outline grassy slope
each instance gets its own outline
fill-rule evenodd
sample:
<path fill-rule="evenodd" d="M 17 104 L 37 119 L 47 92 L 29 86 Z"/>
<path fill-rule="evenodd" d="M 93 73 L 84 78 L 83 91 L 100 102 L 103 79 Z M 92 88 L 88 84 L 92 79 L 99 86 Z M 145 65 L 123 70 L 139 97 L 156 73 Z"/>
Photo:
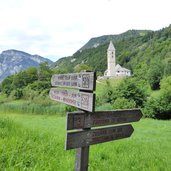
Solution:
<path fill-rule="evenodd" d="M 69 170 L 73 170 L 74 166 L 75 150 L 64 151 L 65 127 L 65 117 L 30 115 L 6 114 L 7 115 L 0 114 L 0 168 L 10 170 L 14 169 L 15 170 L 56 170 L 60 171 Z M 171 167 L 171 142 L 171 121 L 161 121 L 149 119 L 143 119 L 139 122 L 133 124 L 135 129 L 133 136 L 130 138 L 91 146 L 89 171 L 102 171 L 107 170 L 111 171 L 116 170 L 120 171 L 125 170 L 131 171 L 133 170 L 137 171 L 138 170 L 144 171 L 149 170 L 151 171 L 156 170 L 169 171 Z"/>

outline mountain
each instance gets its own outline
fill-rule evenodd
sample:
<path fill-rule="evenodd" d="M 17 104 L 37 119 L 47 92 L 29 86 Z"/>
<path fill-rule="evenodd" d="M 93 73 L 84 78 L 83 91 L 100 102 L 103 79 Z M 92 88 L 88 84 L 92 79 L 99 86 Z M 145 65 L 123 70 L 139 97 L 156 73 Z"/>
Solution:
<path fill-rule="evenodd" d="M 125 39 L 132 38 L 130 37 L 142 36 L 149 32 L 152 32 L 149 30 L 129 30 L 125 32 L 117 35 L 106 35 L 90 39 L 80 50 L 81 51 L 86 49 L 95 48 L 99 46 L 107 43 L 111 41 L 115 42 L 114 43 L 122 40 Z"/>
<path fill-rule="evenodd" d="M 118 35 L 112 35 L 104 36 L 93 38 L 79 50 L 76 53 L 69 57 L 62 58 L 55 62 L 55 66 L 59 71 L 66 72 L 73 72 L 75 67 L 78 65 L 83 64 L 87 65 L 93 68 L 93 70 L 103 74 L 107 67 L 107 56 L 106 52 L 109 44 L 109 41 L 112 40 L 114 44 L 116 51 L 116 59 L 118 64 L 129 69 L 134 73 L 138 66 L 145 64 L 146 68 L 143 73 L 147 73 L 151 65 L 155 62 L 167 64 L 171 62 L 171 25 L 167 27 L 157 31 L 135 31 L 137 30 L 128 31 L 122 34 Z"/>
<path fill-rule="evenodd" d="M 31 55 L 27 53 L 21 51 L 15 50 L 11 49 L 13 50 L 9 50 L 3 51 L 0 55 L 0 82 L 5 78 L 10 75 L 17 73 L 22 70 L 24 70 L 30 67 L 37 67 L 40 63 L 44 62 L 48 62 L 50 64 L 54 63 L 50 60 L 42 57 L 38 55 Z"/>

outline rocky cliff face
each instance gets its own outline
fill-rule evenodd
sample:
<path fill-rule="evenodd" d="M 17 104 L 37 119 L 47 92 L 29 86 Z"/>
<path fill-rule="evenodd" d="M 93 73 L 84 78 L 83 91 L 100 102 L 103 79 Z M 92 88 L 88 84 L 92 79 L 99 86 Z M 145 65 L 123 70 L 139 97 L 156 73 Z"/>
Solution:
<path fill-rule="evenodd" d="M 54 63 L 48 59 L 42 57 L 38 55 L 31 55 L 27 53 L 21 51 L 15 50 L 5 50 L 7 51 L 3 51 L 0 55 L 0 82 L 5 78 L 10 75 L 14 74 L 22 70 L 24 70 L 30 67 L 35 67 L 39 66 L 40 63 L 44 62 L 48 62 L 50 64 Z"/>

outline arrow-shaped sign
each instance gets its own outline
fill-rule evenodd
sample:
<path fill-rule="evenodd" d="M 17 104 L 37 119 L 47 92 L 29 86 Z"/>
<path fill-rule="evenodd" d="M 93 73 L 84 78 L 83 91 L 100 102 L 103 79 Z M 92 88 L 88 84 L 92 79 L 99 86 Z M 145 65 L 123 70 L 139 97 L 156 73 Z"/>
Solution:
<path fill-rule="evenodd" d="M 97 111 L 92 113 L 88 112 L 85 113 L 81 112 L 72 112 L 67 114 L 67 130 L 77 129 L 88 128 L 94 127 L 111 125 L 116 124 L 126 123 L 139 121 L 142 116 L 140 109 L 125 109 L 127 110 L 122 110 L 104 111 Z"/>
<path fill-rule="evenodd" d="M 62 102 L 69 105 L 74 106 L 80 109 L 82 109 L 86 111 L 90 111 L 90 112 L 94 111 L 94 105 L 95 95 L 93 93 L 79 92 L 72 91 L 68 90 L 63 90 L 56 88 L 51 88 L 49 95 L 51 99 L 59 102 Z"/>
<path fill-rule="evenodd" d="M 82 90 L 86 90 L 93 91 L 95 90 L 95 82 L 96 84 L 95 77 L 95 72 L 82 72 L 80 73 L 61 74 L 56 75 L 58 74 L 56 74 L 52 76 L 51 81 L 52 86 L 65 87 L 70 88 L 74 88 Z"/>
<path fill-rule="evenodd" d="M 66 144 L 65 149 L 67 150 L 75 148 L 84 147 L 91 145 L 105 142 L 130 137 L 134 130 L 132 126 L 133 125 L 121 125 L 123 126 L 118 126 L 106 128 L 97 129 L 85 131 L 86 130 L 82 131 L 67 133 Z"/>

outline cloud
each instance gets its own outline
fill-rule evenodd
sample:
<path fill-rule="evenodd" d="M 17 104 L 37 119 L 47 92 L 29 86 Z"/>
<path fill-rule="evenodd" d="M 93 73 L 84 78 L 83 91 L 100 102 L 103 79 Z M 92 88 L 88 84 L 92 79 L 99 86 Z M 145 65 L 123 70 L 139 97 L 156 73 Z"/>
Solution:
<path fill-rule="evenodd" d="M 50 0 L 0 0 L 0 20 L 1 24 L 0 29 L 0 51 L 8 49 L 16 49 L 25 51 L 32 54 L 37 54 L 54 58 L 56 56 L 55 60 L 60 57 L 66 56 L 70 56 L 83 46 L 90 38 L 108 34 L 116 34 L 121 33 L 130 29 L 149 29 L 156 30 L 171 24 L 170 11 L 170 0 L 160 0 L 156 1 L 152 0 L 129 0 L 131 1 L 123 0 Z"/>

